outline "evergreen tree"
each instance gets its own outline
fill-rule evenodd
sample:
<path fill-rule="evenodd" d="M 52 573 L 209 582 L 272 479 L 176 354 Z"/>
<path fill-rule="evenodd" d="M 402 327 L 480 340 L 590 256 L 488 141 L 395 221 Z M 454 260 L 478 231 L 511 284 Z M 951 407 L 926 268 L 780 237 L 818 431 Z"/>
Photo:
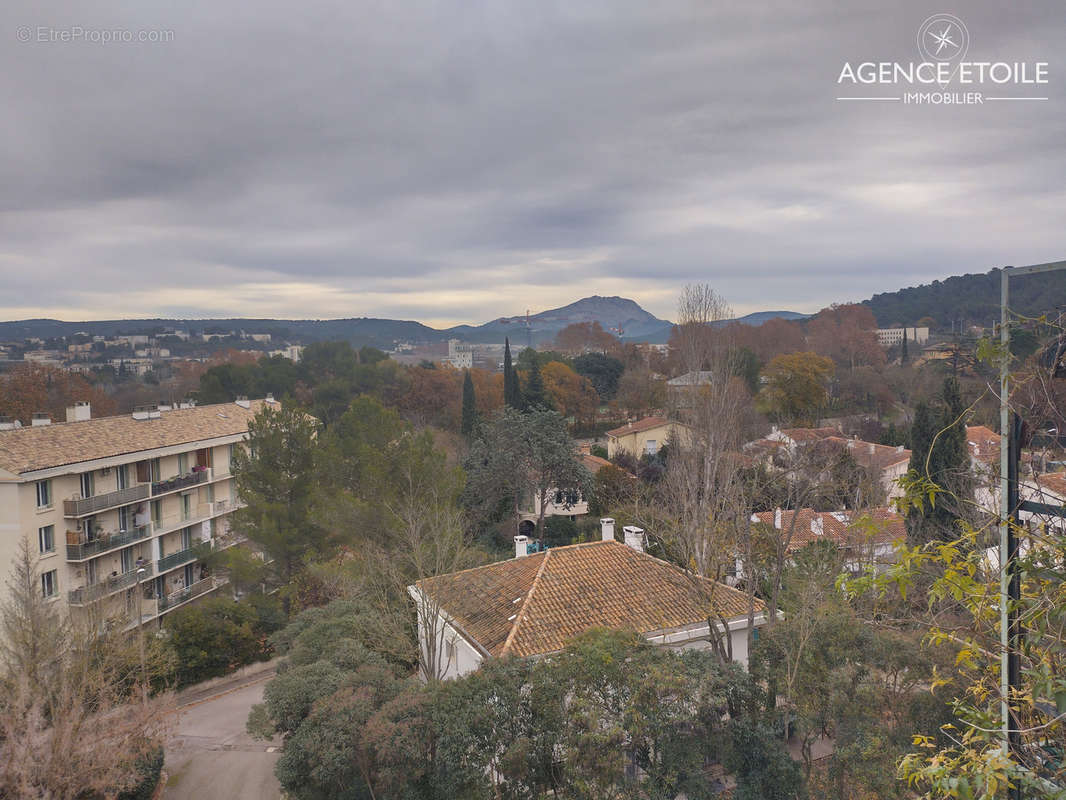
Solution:
<path fill-rule="evenodd" d="M 965 503 L 973 494 L 964 418 L 965 406 L 961 397 L 958 381 L 952 376 L 945 380 L 938 410 L 924 403 L 918 404 L 911 430 L 910 442 L 912 453 L 909 467 L 922 477 L 931 481 L 943 491 L 937 495 L 935 506 L 927 502 L 921 511 L 911 509 L 906 520 L 909 543 L 917 545 L 936 540 L 949 541 L 955 537 L 958 531 L 957 521 L 964 516 Z"/>
<path fill-rule="evenodd" d="M 476 400 L 474 387 L 469 370 L 464 371 L 464 378 L 462 392 L 462 404 L 461 431 L 464 436 L 470 436 L 473 432 L 476 422 Z"/>
<path fill-rule="evenodd" d="M 528 373 L 525 389 L 522 395 L 523 407 L 527 410 L 551 408 L 551 405 L 545 393 L 539 363 L 534 361 Z"/>
<path fill-rule="evenodd" d="M 509 339 L 505 338 L 504 369 L 504 401 L 505 405 L 518 409 L 521 405 L 521 396 L 516 373 L 513 366 L 511 353 L 509 345 Z"/>
<path fill-rule="evenodd" d="M 906 327 L 903 328 L 903 336 L 901 352 L 901 358 L 900 360 L 901 366 L 906 364 L 908 360 L 908 340 Z"/>

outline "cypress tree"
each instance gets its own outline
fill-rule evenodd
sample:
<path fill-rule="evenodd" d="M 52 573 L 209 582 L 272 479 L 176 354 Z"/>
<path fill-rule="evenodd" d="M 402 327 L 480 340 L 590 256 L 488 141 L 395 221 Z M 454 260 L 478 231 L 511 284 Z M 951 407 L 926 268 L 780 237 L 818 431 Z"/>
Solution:
<path fill-rule="evenodd" d="M 464 436 L 470 436 L 473 432 L 476 421 L 476 400 L 474 387 L 469 370 L 464 370 L 464 378 L 462 392 L 462 404 L 461 431 Z"/>
<path fill-rule="evenodd" d="M 512 362 L 511 352 L 509 346 L 509 338 L 505 338 L 504 369 L 504 404 L 518 410 L 521 404 L 517 378 Z"/>
<path fill-rule="evenodd" d="M 908 360 L 908 339 L 906 326 L 903 329 L 903 336 L 901 354 L 901 361 L 900 359 L 901 366 L 906 364 Z"/>
<path fill-rule="evenodd" d="M 965 409 L 957 380 L 950 376 L 944 383 L 939 411 L 922 402 L 917 407 L 910 435 L 911 459 L 909 467 L 944 490 L 937 495 L 935 508 L 925 498 L 923 511 L 910 510 L 906 522 L 909 544 L 920 545 L 936 540 L 950 541 L 959 534 L 957 522 L 963 515 L 964 502 L 973 495 L 965 423 L 962 417 Z"/>

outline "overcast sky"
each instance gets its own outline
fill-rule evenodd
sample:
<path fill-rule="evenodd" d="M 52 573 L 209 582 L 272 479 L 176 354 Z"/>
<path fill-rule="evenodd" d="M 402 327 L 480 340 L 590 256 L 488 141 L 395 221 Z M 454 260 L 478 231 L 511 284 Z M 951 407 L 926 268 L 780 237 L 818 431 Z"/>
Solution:
<path fill-rule="evenodd" d="M 957 8 L 910 2 L 678 2 L 338 0 L 302 2 L 5 0 L 0 32 L 0 317 L 81 319 L 155 316 L 394 317 L 442 325 L 552 308 L 590 294 L 630 296 L 657 315 L 671 318 L 678 289 L 688 282 L 710 282 L 742 313 L 765 309 L 806 311 L 960 273 L 1066 258 L 1066 19 L 1060 2 L 956 2 Z M 970 31 L 969 60 L 1049 61 L 1049 85 L 999 92 L 1047 95 L 1049 100 L 952 107 L 835 101 L 843 61 L 917 61 L 916 31 L 926 16 L 943 10 L 960 15 Z M 163 42 L 39 41 L 79 28 L 171 38 Z"/>

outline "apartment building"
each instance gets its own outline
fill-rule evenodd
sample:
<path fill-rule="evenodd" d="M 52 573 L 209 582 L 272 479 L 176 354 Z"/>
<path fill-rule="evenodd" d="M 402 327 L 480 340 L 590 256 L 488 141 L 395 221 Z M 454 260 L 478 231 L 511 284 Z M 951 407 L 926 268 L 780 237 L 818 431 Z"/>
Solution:
<path fill-rule="evenodd" d="M 205 551 L 237 544 L 228 520 L 239 504 L 231 466 L 234 453 L 247 436 L 249 422 L 266 401 L 239 400 L 228 404 L 143 407 L 130 414 L 92 419 L 89 403 L 79 403 L 67 410 L 67 422 L 54 424 L 44 415 L 35 415 L 32 426 L 22 428 L 9 421 L 0 422 L 0 565 L 9 570 L 21 539 L 27 539 L 36 558 L 42 594 L 73 614 L 93 612 L 99 618 L 128 620 L 127 625 L 157 623 L 167 613 L 224 584 L 202 561 Z"/>

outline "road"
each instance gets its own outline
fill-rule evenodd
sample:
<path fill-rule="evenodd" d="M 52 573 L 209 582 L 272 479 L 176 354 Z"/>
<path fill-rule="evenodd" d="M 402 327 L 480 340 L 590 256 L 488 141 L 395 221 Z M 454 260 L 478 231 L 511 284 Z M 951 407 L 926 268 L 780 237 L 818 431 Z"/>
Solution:
<path fill-rule="evenodd" d="M 254 739 L 245 731 L 245 722 L 252 705 L 261 702 L 266 679 L 260 680 L 203 700 L 178 711 L 179 717 L 166 748 L 165 767 L 168 778 L 163 796 L 164 800 L 278 800 L 281 796 L 280 786 L 273 772 L 279 753 L 280 741 L 270 742 Z"/>

